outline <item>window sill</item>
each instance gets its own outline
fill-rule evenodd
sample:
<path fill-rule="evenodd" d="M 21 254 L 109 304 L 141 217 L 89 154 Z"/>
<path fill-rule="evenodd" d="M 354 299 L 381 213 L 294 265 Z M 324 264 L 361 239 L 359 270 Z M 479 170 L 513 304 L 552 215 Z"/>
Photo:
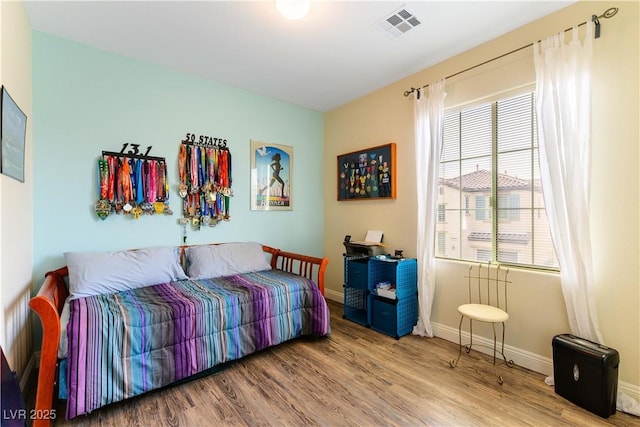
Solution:
<path fill-rule="evenodd" d="M 549 268 L 533 266 L 527 266 L 518 264 L 514 264 L 498 262 L 493 262 L 492 260 L 492 265 L 500 265 L 502 269 L 505 267 L 510 269 L 512 271 L 516 271 L 529 272 L 554 276 L 558 276 L 560 272 L 558 268 Z M 478 263 L 486 264 L 486 262 L 482 262 L 473 260 L 462 260 L 437 256 L 436 254 L 436 263 L 443 263 L 458 264 L 468 266 L 471 264 L 480 264 Z"/>

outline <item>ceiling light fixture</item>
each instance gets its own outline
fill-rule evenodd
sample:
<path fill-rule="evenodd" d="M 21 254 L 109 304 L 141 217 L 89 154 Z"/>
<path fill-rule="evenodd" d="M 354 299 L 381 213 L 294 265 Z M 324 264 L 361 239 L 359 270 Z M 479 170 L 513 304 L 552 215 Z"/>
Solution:
<path fill-rule="evenodd" d="M 279 13 L 283 16 L 288 19 L 294 20 L 303 18 L 307 15 L 310 9 L 310 0 L 276 0 L 276 8 Z"/>

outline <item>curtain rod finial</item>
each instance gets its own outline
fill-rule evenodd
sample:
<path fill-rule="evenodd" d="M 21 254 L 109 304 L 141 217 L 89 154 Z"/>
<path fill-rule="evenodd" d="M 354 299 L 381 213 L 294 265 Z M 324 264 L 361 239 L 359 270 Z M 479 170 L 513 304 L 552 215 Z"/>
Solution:
<path fill-rule="evenodd" d="M 411 89 L 404 92 L 404 96 L 407 97 L 416 91 L 416 88 L 412 87 L 411 88 Z"/>
<path fill-rule="evenodd" d="M 597 15 L 592 15 L 592 21 L 595 25 L 595 32 L 594 36 L 597 40 L 600 36 L 600 23 Z"/>
<path fill-rule="evenodd" d="M 608 9 L 599 17 L 610 18 L 616 15 L 618 11 L 618 8 L 616 7 L 612 7 Z"/>

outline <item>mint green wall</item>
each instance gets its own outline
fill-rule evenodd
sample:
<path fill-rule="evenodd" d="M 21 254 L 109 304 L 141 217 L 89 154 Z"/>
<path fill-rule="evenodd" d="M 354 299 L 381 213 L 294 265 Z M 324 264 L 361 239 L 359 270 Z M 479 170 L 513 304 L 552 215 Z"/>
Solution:
<path fill-rule="evenodd" d="M 233 241 L 257 241 L 284 249 L 316 255 L 323 254 L 323 117 L 320 113 L 178 72 L 101 51 L 43 33 L 33 32 L 34 255 L 35 286 L 39 288 L 45 271 L 64 265 L 63 252 L 113 250 L 160 245 L 181 245 L 182 228 L 177 223 L 181 210 L 177 189 L 178 180 L 177 157 L 180 141 L 187 132 L 226 138 L 233 157 L 233 189 L 235 194 L 231 202 L 231 221 L 197 231 L 188 231 L 188 244 Z M 128 216 L 109 216 L 104 222 L 98 219 L 92 208 L 97 200 L 97 159 L 103 150 L 119 151 L 126 142 L 154 146 L 149 154 L 167 158 L 170 176 L 172 216 L 144 216 L 137 221 Z M 292 146 L 294 150 L 293 183 L 293 211 L 268 212 L 249 210 L 250 139 Z"/>

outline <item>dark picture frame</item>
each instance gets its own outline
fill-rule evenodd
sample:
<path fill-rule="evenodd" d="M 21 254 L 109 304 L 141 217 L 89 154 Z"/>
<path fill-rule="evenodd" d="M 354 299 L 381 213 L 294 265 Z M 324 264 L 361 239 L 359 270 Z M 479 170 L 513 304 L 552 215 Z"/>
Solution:
<path fill-rule="evenodd" d="M 25 182 L 24 173 L 26 126 L 27 117 L 9 94 L 5 86 L 2 86 L 2 91 L 0 103 L 1 114 L 0 115 L 0 140 L 1 144 L 0 157 L 0 173 L 11 177 L 23 183 Z"/>
<path fill-rule="evenodd" d="M 390 143 L 343 154 L 337 156 L 337 201 L 359 200 L 396 199 L 396 143 Z"/>

